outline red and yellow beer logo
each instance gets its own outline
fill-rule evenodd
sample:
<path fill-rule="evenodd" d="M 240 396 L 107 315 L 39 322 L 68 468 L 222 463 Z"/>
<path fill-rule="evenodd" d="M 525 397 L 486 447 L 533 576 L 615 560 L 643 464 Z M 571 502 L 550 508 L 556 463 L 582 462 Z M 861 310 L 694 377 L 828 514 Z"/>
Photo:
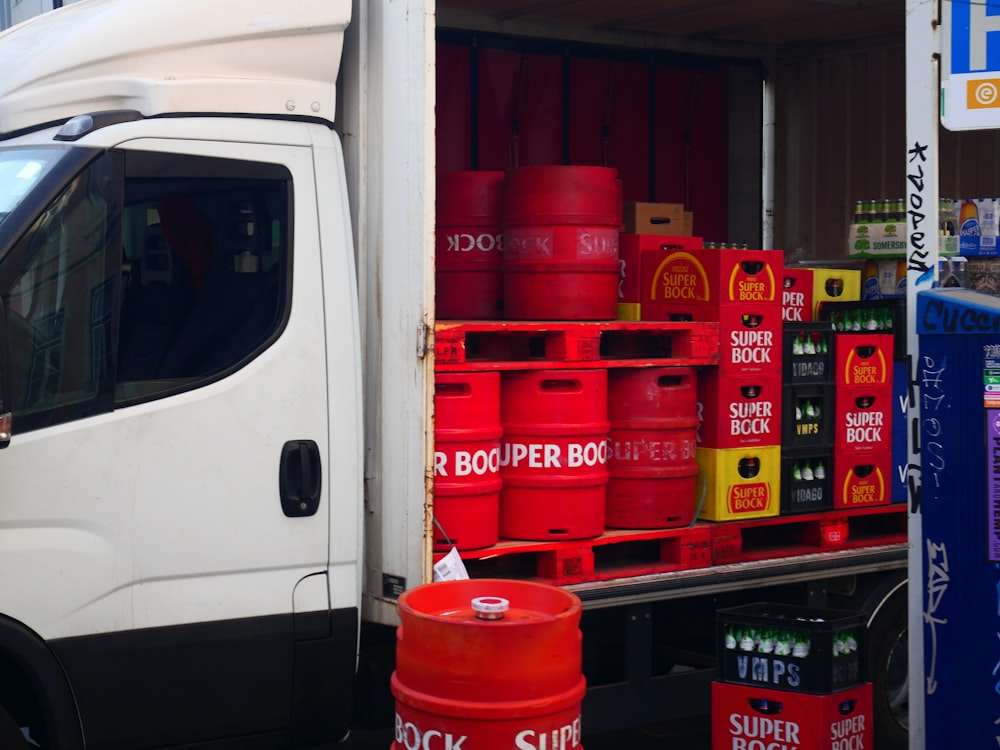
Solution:
<path fill-rule="evenodd" d="M 708 278 L 704 268 L 695 256 L 688 252 L 681 251 L 669 254 L 659 265 L 653 275 L 650 301 L 673 302 L 710 302 L 711 293 Z"/>
<path fill-rule="evenodd" d="M 867 346 L 860 346 L 852 349 L 845 360 L 843 375 L 843 385 L 849 387 L 880 385 L 889 385 L 891 371 L 887 364 L 884 352 L 879 348 Z"/>
<path fill-rule="evenodd" d="M 730 273 L 728 289 L 729 302 L 767 302 L 776 300 L 777 286 L 774 271 L 770 264 L 759 260 L 745 260 L 734 263 Z"/>
<path fill-rule="evenodd" d="M 881 504 L 885 502 L 887 488 L 886 479 L 882 471 L 878 466 L 863 465 L 855 467 L 846 473 L 841 491 L 842 506 L 847 508 Z"/>
<path fill-rule="evenodd" d="M 758 514 L 768 509 L 771 497 L 770 484 L 765 482 L 744 484 L 736 484 L 730 487 L 728 499 L 729 513 L 736 514 L 754 513 Z"/>

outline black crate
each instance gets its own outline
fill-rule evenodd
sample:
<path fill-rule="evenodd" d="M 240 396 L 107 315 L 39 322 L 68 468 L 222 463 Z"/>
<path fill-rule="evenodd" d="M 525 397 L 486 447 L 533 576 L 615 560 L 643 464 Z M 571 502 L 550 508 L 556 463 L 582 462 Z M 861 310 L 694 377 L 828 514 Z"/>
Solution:
<path fill-rule="evenodd" d="M 866 680 L 865 614 L 857 611 L 813 608 L 765 602 L 717 610 L 716 617 L 718 671 L 720 681 L 811 694 L 827 694 L 863 684 Z"/>
<path fill-rule="evenodd" d="M 782 428 L 781 445 L 784 450 L 793 450 L 832 447 L 834 441 L 835 391 L 833 384 L 814 384 L 812 385 L 785 385 L 782 389 Z"/>
<path fill-rule="evenodd" d="M 829 321 L 818 322 L 784 323 L 782 360 L 783 364 L 783 383 L 787 385 L 811 383 L 825 383 L 833 381 L 834 355 L 833 323 Z"/>
<path fill-rule="evenodd" d="M 906 337 L 906 299 L 904 295 L 894 295 L 880 299 L 849 302 L 822 302 L 817 315 L 820 320 L 831 322 L 837 334 L 851 332 L 848 323 L 854 323 L 859 332 L 871 333 L 876 332 L 891 332 L 893 336 L 893 355 L 896 360 L 906 359 L 907 346 Z M 871 320 L 875 320 L 875 329 L 871 328 Z"/>
<path fill-rule="evenodd" d="M 781 456 L 780 515 L 791 515 L 830 510 L 832 506 L 833 490 L 832 484 L 833 466 L 833 455 L 831 449 L 783 452 Z"/>

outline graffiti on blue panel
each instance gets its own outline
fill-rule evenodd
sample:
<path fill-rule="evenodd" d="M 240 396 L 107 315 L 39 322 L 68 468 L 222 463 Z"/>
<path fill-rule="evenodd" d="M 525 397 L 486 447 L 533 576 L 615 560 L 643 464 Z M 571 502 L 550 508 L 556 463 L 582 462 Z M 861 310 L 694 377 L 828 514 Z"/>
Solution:
<path fill-rule="evenodd" d="M 927 601 L 924 621 L 929 627 L 929 647 L 926 651 L 929 661 L 926 679 L 926 691 L 928 695 L 934 694 L 937 688 L 936 675 L 937 658 L 938 626 L 947 624 L 947 619 L 938 616 L 937 611 L 947 590 L 950 580 L 946 545 L 934 543 L 929 538 L 926 542 L 927 560 Z"/>
<path fill-rule="evenodd" d="M 922 321 L 925 333 L 959 333 L 982 334 L 1000 332 L 1000 313 L 988 310 L 964 306 L 949 305 L 945 301 L 935 298 L 929 298 L 924 306 Z"/>
<path fill-rule="evenodd" d="M 919 380 L 913 369 L 914 357 L 908 354 L 906 367 L 907 381 L 906 395 L 900 396 L 900 403 L 901 413 L 909 414 L 909 420 L 908 429 L 910 433 L 908 440 L 912 448 L 910 455 L 910 461 L 898 468 L 900 481 L 906 483 L 911 513 L 916 514 L 921 513 L 922 492 L 921 477 L 921 465 L 916 457 L 920 456 L 921 442 L 919 412 L 910 412 L 910 405 L 917 402 L 919 387 Z"/>
<path fill-rule="evenodd" d="M 946 357 L 939 366 L 932 357 L 923 356 L 920 376 L 921 419 L 923 438 L 921 445 L 922 453 L 922 472 L 929 475 L 932 488 L 936 491 L 942 487 L 942 476 L 946 468 L 945 446 L 947 442 L 943 423 L 937 416 L 947 396 L 944 385 L 944 376 L 947 366 Z"/>

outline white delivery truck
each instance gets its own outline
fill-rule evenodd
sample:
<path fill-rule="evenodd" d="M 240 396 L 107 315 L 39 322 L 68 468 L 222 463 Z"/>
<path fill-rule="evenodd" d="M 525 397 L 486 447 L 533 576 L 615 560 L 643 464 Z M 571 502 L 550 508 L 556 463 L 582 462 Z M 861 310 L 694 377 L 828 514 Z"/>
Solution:
<path fill-rule="evenodd" d="M 210 2 L 202 0 L 84 0 L 17 25 L 0 36 L 0 659 L 0 746 L 17 748 L 294 747 L 341 739 L 355 721 L 393 718 L 388 686 L 397 596 L 432 577 L 436 19 L 432 2 L 317 0 Z M 849 605 L 869 612 L 869 643 L 879 725 L 900 747 L 905 741 L 905 540 L 864 544 L 635 576 L 624 574 L 570 585 L 584 602 L 585 733 L 705 713 L 714 669 L 712 631 L 717 607 L 753 600 Z"/>

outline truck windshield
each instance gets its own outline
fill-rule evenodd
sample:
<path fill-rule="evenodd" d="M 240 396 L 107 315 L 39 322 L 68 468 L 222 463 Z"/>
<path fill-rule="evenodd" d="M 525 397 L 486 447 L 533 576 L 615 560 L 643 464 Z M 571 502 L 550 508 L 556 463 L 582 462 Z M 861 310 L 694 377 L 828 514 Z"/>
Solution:
<path fill-rule="evenodd" d="M 48 149 L 10 149 L 0 150 L 0 222 L 2 222 L 51 169 L 65 153 L 65 149 L 52 148 Z"/>

